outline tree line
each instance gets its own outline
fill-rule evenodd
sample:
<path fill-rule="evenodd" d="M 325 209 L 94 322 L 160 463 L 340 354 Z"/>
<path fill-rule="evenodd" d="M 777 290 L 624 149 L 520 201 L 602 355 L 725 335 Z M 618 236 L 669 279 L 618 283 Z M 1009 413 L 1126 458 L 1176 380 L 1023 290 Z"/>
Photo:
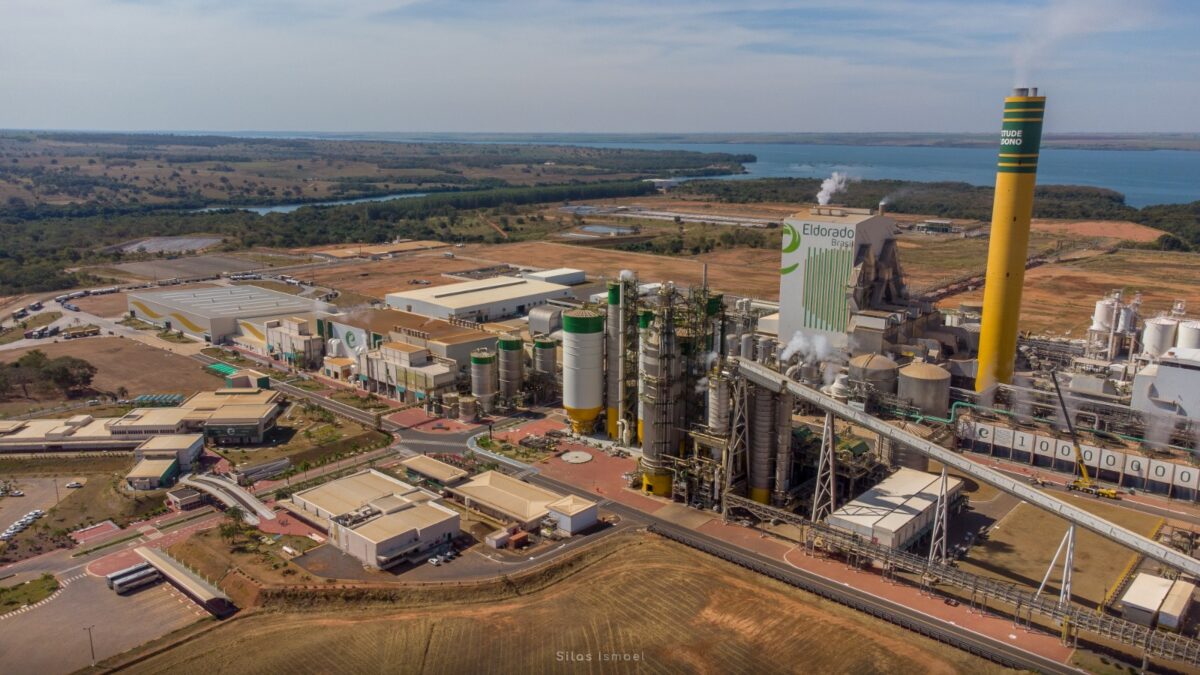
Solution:
<path fill-rule="evenodd" d="M 11 363 L 0 365 L 0 396 L 9 397 L 13 395 L 19 390 L 23 398 L 31 398 L 31 391 L 43 391 L 56 389 L 69 399 L 89 390 L 97 370 L 89 361 L 71 356 L 63 356 L 51 358 L 40 350 L 32 350 Z"/>

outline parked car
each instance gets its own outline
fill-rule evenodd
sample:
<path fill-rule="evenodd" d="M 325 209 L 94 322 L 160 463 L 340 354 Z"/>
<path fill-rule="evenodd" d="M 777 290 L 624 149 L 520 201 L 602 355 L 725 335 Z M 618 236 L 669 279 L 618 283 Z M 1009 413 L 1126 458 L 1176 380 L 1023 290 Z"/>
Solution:
<path fill-rule="evenodd" d="M 441 566 L 441 562 L 437 557 L 433 557 L 428 559 L 428 563 L 434 566 Z"/>
<path fill-rule="evenodd" d="M 72 481 L 72 482 L 67 483 L 65 487 L 70 488 L 79 488 L 83 487 L 82 483 L 76 481 Z"/>

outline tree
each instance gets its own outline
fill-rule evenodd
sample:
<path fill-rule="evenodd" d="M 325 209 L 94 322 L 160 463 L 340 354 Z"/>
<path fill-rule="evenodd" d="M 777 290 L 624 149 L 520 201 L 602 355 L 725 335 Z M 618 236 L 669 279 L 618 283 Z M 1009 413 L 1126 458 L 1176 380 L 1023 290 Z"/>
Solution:
<path fill-rule="evenodd" d="M 218 533 L 222 540 L 230 544 L 237 538 L 240 533 L 240 528 L 237 524 L 230 522 L 224 522 L 218 526 Z"/>
<path fill-rule="evenodd" d="M 118 399 L 123 400 L 127 399 L 129 393 L 127 388 L 123 385 L 119 385 L 116 389 L 116 395 Z"/>
<path fill-rule="evenodd" d="M 246 512 L 240 506 L 234 505 L 228 507 L 224 513 L 224 522 L 219 527 L 219 533 L 222 538 L 235 543 L 237 539 L 243 532 Z"/>
<path fill-rule="evenodd" d="M 48 356 L 41 350 L 35 349 L 21 356 L 16 362 L 18 366 L 28 368 L 37 371 L 41 371 L 46 367 L 50 360 Z"/>
<path fill-rule="evenodd" d="M 70 356 L 62 356 L 48 362 L 42 372 L 44 377 L 61 389 L 64 393 L 69 395 L 72 391 L 90 386 L 97 371 L 96 367 L 85 360 Z"/>

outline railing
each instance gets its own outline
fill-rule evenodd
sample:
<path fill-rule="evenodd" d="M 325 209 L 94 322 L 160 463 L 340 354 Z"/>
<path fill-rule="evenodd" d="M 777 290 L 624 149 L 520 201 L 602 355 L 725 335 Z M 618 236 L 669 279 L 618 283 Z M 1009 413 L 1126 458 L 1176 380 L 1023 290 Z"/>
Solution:
<path fill-rule="evenodd" d="M 917 575 L 931 583 L 944 583 L 970 592 L 973 603 L 995 599 L 1014 607 L 1015 618 L 1037 614 L 1060 624 L 1067 622 L 1075 629 L 1112 639 L 1144 650 L 1150 654 L 1200 667 L 1200 641 L 1152 629 L 1072 604 L 1059 605 L 1056 599 L 1035 596 L 1032 592 L 1014 584 L 974 574 L 958 568 L 930 561 L 925 557 L 873 543 L 823 523 L 810 521 L 796 514 L 769 506 L 732 494 L 725 494 L 725 513 L 734 508 L 740 509 L 762 520 L 786 522 L 802 529 L 805 546 L 810 550 L 820 548 L 838 552 L 849 557 L 879 561 L 886 571 L 899 570 Z"/>

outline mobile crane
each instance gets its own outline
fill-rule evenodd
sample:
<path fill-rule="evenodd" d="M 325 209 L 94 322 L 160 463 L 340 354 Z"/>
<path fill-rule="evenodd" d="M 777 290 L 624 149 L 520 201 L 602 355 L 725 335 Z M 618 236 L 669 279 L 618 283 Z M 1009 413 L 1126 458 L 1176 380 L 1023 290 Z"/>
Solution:
<path fill-rule="evenodd" d="M 1051 375 L 1055 390 L 1064 419 L 1070 435 L 1078 468 L 1081 476 L 1066 485 L 1070 491 L 1078 491 L 1098 497 L 1116 500 L 1120 498 L 1117 489 L 1102 487 L 1090 477 L 1081 448 L 1078 442 L 1076 432 L 1057 379 L 1057 371 L 1052 370 Z"/>

